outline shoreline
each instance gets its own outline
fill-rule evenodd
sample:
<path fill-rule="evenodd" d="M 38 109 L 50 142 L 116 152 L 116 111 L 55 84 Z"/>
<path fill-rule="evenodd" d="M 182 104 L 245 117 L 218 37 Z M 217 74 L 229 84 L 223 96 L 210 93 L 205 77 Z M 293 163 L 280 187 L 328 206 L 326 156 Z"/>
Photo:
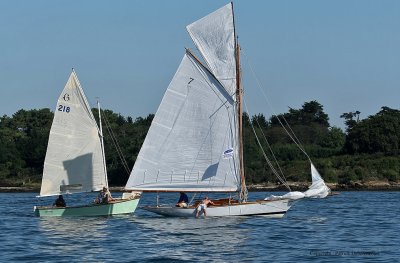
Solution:
<path fill-rule="evenodd" d="M 390 182 L 392 183 L 381 181 L 373 181 L 369 182 L 351 182 L 347 184 L 329 183 L 325 183 L 331 190 L 336 192 L 339 191 L 400 191 L 400 182 Z M 249 185 L 248 190 L 252 192 L 259 191 L 275 192 L 278 191 L 287 191 L 287 187 L 283 185 L 265 184 L 256 184 L 254 185 Z M 288 182 L 289 187 L 293 191 L 306 191 L 311 184 L 302 182 Z"/>
<path fill-rule="evenodd" d="M 336 192 L 339 191 L 400 191 L 400 182 L 371 181 L 372 182 L 351 182 L 347 184 L 327 183 L 327 185 L 331 190 Z M 256 184 L 247 186 L 249 192 L 275 192 L 288 191 L 286 187 L 282 185 L 268 183 L 266 184 Z M 41 187 L 37 186 L 23 186 L 19 187 L 11 186 L 0 186 L 0 193 L 12 193 L 35 192 L 39 193 Z M 310 183 L 302 182 L 287 182 L 292 191 L 303 191 L 307 190 Z M 109 187 L 111 192 L 123 192 L 125 187 L 112 186 Z"/>

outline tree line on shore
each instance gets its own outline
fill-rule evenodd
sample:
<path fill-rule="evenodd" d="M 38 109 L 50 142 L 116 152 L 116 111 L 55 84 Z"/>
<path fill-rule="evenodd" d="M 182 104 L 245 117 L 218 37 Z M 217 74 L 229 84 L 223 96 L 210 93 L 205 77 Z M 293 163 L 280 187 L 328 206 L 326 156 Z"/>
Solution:
<path fill-rule="evenodd" d="M 357 181 L 383 181 L 396 182 L 400 181 L 400 110 L 383 107 L 378 113 L 361 120 L 359 111 L 345 113 L 341 115 L 346 126 L 346 130 L 330 126 L 328 116 L 323 110 L 323 106 L 316 101 L 304 102 L 300 109 L 291 109 L 287 112 L 267 119 L 262 113 L 250 117 L 244 113 L 244 156 L 246 177 L 248 184 L 277 183 L 277 179 L 268 165 L 265 156 L 275 164 L 274 168 L 282 172 L 287 181 L 305 182 L 310 180 L 310 171 L 308 158 L 296 144 L 300 144 L 318 169 L 320 173 L 327 182 L 346 184 Z M 33 185 L 40 183 L 50 128 L 54 116 L 49 108 L 36 110 L 20 110 L 11 116 L 3 115 L 0 119 L 0 186 L 10 186 Z M 125 117 L 110 110 L 102 110 L 102 114 L 109 126 L 104 131 L 107 168 L 111 185 L 125 185 L 129 175 L 122 165 L 117 151 L 111 142 L 111 136 L 107 135 L 106 130 L 110 129 L 116 138 L 130 169 L 132 168 L 154 116 L 152 113 L 146 117 L 139 117 L 134 120 L 130 117 Z M 97 109 L 93 109 L 94 116 L 98 116 Z"/>

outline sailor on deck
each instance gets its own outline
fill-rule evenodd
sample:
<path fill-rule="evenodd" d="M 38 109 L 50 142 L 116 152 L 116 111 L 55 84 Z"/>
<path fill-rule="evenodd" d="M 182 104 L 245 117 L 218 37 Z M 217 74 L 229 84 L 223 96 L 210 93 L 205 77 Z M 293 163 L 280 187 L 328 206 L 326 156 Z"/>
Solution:
<path fill-rule="evenodd" d="M 203 212 L 205 217 L 207 216 L 206 209 L 207 209 L 207 205 L 211 204 L 212 205 L 216 205 L 206 196 L 202 201 L 197 208 L 196 218 L 197 217 L 199 217 L 200 213 Z"/>

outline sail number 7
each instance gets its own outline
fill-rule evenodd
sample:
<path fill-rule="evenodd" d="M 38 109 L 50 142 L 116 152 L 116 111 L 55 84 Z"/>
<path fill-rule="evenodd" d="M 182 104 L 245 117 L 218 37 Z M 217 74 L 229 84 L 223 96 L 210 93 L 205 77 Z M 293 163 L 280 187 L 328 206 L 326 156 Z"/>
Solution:
<path fill-rule="evenodd" d="M 70 107 L 66 106 L 60 104 L 59 106 L 58 104 L 58 111 L 69 113 L 70 111 Z"/>

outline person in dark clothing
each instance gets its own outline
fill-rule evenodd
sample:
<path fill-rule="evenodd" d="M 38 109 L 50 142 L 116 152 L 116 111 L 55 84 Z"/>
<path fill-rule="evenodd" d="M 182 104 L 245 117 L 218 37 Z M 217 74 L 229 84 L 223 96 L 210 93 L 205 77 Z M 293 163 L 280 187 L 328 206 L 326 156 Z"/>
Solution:
<path fill-rule="evenodd" d="M 59 195 L 58 197 L 53 204 L 53 206 L 60 207 L 66 207 L 66 203 L 62 195 Z"/>
<path fill-rule="evenodd" d="M 189 203 L 188 197 L 184 192 L 180 192 L 180 197 L 176 205 L 176 207 L 187 207 L 188 205 L 188 201 Z"/>

